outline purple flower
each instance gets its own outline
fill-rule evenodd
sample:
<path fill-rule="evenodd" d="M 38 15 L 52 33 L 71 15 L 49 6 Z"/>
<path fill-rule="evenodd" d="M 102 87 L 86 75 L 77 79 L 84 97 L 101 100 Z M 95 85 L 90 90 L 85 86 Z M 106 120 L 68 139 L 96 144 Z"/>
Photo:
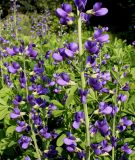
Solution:
<path fill-rule="evenodd" d="M 56 51 L 55 54 L 54 52 L 52 56 L 54 60 L 59 62 L 63 61 L 63 57 L 58 53 Z"/>
<path fill-rule="evenodd" d="M 91 125 L 90 128 L 90 132 L 92 135 L 97 133 L 99 131 L 100 132 L 102 136 L 106 137 L 106 136 L 110 135 L 110 128 L 106 120 L 107 119 L 103 119 L 102 121 L 97 120 L 94 125 Z"/>
<path fill-rule="evenodd" d="M 25 54 L 31 58 L 31 59 L 35 59 L 36 58 L 38 54 L 36 50 L 33 50 L 33 46 L 35 45 L 31 44 L 27 47 L 29 48 L 25 51 Z"/>
<path fill-rule="evenodd" d="M 112 146 L 115 147 L 117 146 L 117 141 L 119 140 L 115 137 L 111 137 L 111 140 L 110 138 Z"/>
<path fill-rule="evenodd" d="M 83 150 L 81 151 L 80 151 L 77 153 L 79 160 L 83 160 L 86 156 L 86 152 Z"/>
<path fill-rule="evenodd" d="M 51 56 L 49 55 L 53 52 L 50 50 L 46 52 L 45 57 L 47 59 Z"/>
<path fill-rule="evenodd" d="M 39 134 L 43 136 L 43 137 L 47 139 L 51 138 L 51 134 L 48 132 L 48 128 L 46 127 L 42 128 L 39 132 Z"/>
<path fill-rule="evenodd" d="M 38 98 L 34 101 L 36 101 L 36 106 L 43 108 L 47 107 L 46 106 L 46 101 L 39 97 L 40 98 Z"/>
<path fill-rule="evenodd" d="M 80 13 L 81 19 L 82 21 L 86 23 L 90 21 L 91 15 L 87 14 L 83 12 Z"/>
<path fill-rule="evenodd" d="M 32 119 L 34 123 L 34 125 L 41 126 L 42 124 L 42 120 L 39 114 L 33 109 L 31 115 Z"/>
<path fill-rule="evenodd" d="M 62 86 L 67 86 L 69 84 L 70 80 L 70 78 L 68 74 L 63 72 L 64 73 L 62 73 L 57 76 L 56 77 L 56 83 Z"/>
<path fill-rule="evenodd" d="M 24 72 L 22 72 L 24 71 L 20 72 L 20 79 L 19 77 L 20 86 L 21 88 L 25 88 L 26 86 L 26 78 Z"/>
<path fill-rule="evenodd" d="M 133 150 L 128 147 L 128 143 L 125 143 L 121 148 L 122 151 L 128 154 L 132 154 L 133 152 Z"/>
<path fill-rule="evenodd" d="M 132 121 L 127 119 L 127 117 L 122 117 L 124 118 L 120 119 L 119 125 L 117 127 L 120 131 L 124 131 L 127 127 L 132 125 L 133 122 Z"/>
<path fill-rule="evenodd" d="M 48 93 L 48 88 L 44 88 L 43 86 L 39 85 L 33 85 L 29 87 L 29 91 L 30 90 L 35 92 L 32 94 L 37 95 L 43 95 Z"/>
<path fill-rule="evenodd" d="M 19 63 L 15 62 L 12 62 L 12 65 L 7 67 L 9 72 L 13 74 L 17 73 L 17 72 L 20 68 L 20 67 Z"/>
<path fill-rule="evenodd" d="M 80 126 L 81 122 L 84 122 L 84 112 L 80 111 L 78 112 L 76 112 L 75 115 L 73 124 L 73 128 L 78 129 Z"/>
<path fill-rule="evenodd" d="M 76 42 L 72 42 L 66 45 L 66 47 L 70 50 L 74 52 L 77 52 L 79 48 L 78 44 Z"/>
<path fill-rule="evenodd" d="M 85 46 L 86 50 L 88 50 L 90 54 L 96 54 L 96 56 L 99 52 L 100 48 L 97 44 L 97 42 L 88 40 L 88 41 L 85 42 Z"/>
<path fill-rule="evenodd" d="M 94 56 L 88 56 L 86 62 L 87 67 L 88 66 L 95 67 L 96 65 L 96 57 Z"/>
<path fill-rule="evenodd" d="M 93 149 L 95 154 L 98 155 L 106 154 L 107 153 L 111 151 L 112 150 L 112 146 L 109 144 L 108 144 L 107 140 L 103 140 L 102 142 L 95 144 L 91 144 L 91 148 Z"/>
<path fill-rule="evenodd" d="M 130 87 L 128 83 L 126 83 L 125 86 L 122 87 L 122 90 L 125 91 L 129 91 L 130 89 Z"/>
<path fill-rule="evenodd" d="M 74 0 L 74 2 L 76 6 L 80 12 L 86 9 L 85 8 L 85 7 L 87 3 L 87 0 Z"/>
<path fill-rule="evenodd" d="M 98 91 L 99 90 L 103 87 L 101 82 L 100 82 L 98 78 L 91 78 L 93 77 L 89 78 L 88 83 L 90 86 L 94 88 L 94 90 Z"/>
<path fill-rule="evenodd" d="M 108 13 L 108 9 L 106 8 L 100 8 L 102 7 L 102 3 L 100 2 L 96 2 L 93 6 L 93 15 L 98 16 L 103 16 L 107 14 Z"/>
<path fill-rule="evenodd" d="M 89 90 L 84 90 L 84 91 L 81 89 L 79 89 L 79 91 L 81 98 L 81 103 L 84 104 L 86 103 L 86 99 L 87 95 L 89 92 Z"/>
<path fill-rule="evenodd" d="M 19 106 L 19 105 L 22 101 L 22 97 L 19 95 L 17 95 L 13 101 L 13 103 L 15 106 Z"/>
<path fill-rule="evenodd" d="M 41 75 L 44 71 L 43 64 L 45 63 L 42 61 L 38 61 L 38 62 L 34 67 L 34 71 L 36 74 L 37 75 Z"/>
<path fill-rule="evenodd" d="M 76 142 L 76 138 L 70 133 L 68 133 L 68 137 L 64 138 L 64 141 L 63 139 L 65 146 L 66 144 L 66 149 L 70 152 L 74 152 L 76 148 L 77 144 Z"/>
<path fill-rule="evenodd" d="M 22 136 L 18 141 L 18 142 L 23 149 L 27 149 L 31 141 L 31 138 L 26 136 Z"/>
<path fill-rule="evenodd" d="M 53 111 L 57 109 L 57 105 L 56 107 L 55 105 L 51 103 L 50 105 L 49 103 L 48 110 L 48 115 L 50 116 L 52 112 Z"/>
<path fill-rule="evenodd" d="M 56 158 L 58 153 L 58 152 L 55 148 L 54 146 L 50 146 L 49 149 L 50 150 L 45 150 L 44 153 L 44 157 L 49 159 L 52 158 L 50 159 L 55 158 Z"/>
<path fill-rule="evenodd" d="M 13 56 L 19 53 L 19 47 L 18 49 L 15 45 L 13 48 L 13 49 L 8 48 L 7 46 L 6 51 L 9 55 Z"/>
<path fill-rule="evenodd" d="M 105 81 L 109 81 L 111 79 L 110 72 L 103 72 L 100 74 L 100 78 L 104 80 Z"/>
<path fill-rule="evenodd" d="M 61 8 L 57 8 L 56 10 L 56 14 L 60 20 L 60 22 L 63 26 L 64 25 L 72 24 L 74 20 L 72 12 L 72 6 L 71 5 L 67 3 L 63 3 L 61 6 Z"/>
<path fill-rule="evenodd" d="M 127 95 L 119 94 L 117 98 L 119 101 L 124 102 L 127 100 Z"/>
<path fill-rule="evenodd" d="M 13 85 L 12 81 L 11 81 L 9 76 L 8 75 L 4 75 L 4 79 L 5 83 L 9 86 L 7 87 L 11 87 L 12 89 Z"/>
<path fill-rule="evenodd" d="M 23 159 L 26 160 L 31 160 L 29 156 L 27 156 Z"/>
<path fill-rule="evenodd" d="M 99 112 L 102 114 L 107 115 L 112 113 L 112 106 L 111 106 L 104 102 L 100 102 L 99 107 Z"/>
<path fill-rule="evenodd" d="M 13 119 L 16 119 L 21 116 L 20 113 L 21 115 L 20 110 L 20 109 L 16 107 L 16 108 L 13 109 L 13 112 L 10 113 L 10 117 Z"/>
<path fill-rule="evenodd" d="M 102 43 L 106 43 L 109 42 L 109 35 L 107 34 L 103 34 L 104 32 L 104 28 L 99 28 L 95 27 L 94 35 L 94 39 L 98 42 L 102 44 Z"/>
<path fill-rule="evenodd" d="M 18 125 L 16 128 L 16 132 L 21 132 L 25 130 L 26 130 L 27 126 L 27 124 L 23 121 L 17 121 Z"/>

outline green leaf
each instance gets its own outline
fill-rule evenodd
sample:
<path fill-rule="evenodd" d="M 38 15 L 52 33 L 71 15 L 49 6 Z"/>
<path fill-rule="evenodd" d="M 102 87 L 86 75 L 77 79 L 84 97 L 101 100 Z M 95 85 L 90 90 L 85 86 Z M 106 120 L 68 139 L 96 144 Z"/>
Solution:
<path fill-rule="evenodd" d="M 0 120 L 4 119 L 4 118 L 8 113 L 8 109 L 7 108 L 3 108 L 3 110 L 0 110 Z"/>
<path fill-rule="evenodd" d="M 73 105 L 75 103 L 74 98 L 74 94 L 78 87 L 77 85 L 73 86 L 72 86 L 69 91 L 70 92 L 66 94 L 68 94 L 68 98 L 66 100 L 66 104 L 64 105 L 69 106 L 72 104 Z"/>
<path fill-rule="evenodd" d="M 56 149 L 61 156 L 62 151 L 63 153 L 63 148 L 61 147 L 56 147 Z"/>
<path fill-rule="evenodd" d="M 13 134 L 15 130 L 16 126 L 11 126 L 7 128 L 6 132 L 6 136 L 9 137 L 12 135 L 13 135 Z"/>
<path fill-rule="evenodd" d="M 53 112 L 52 110 L 52 115 L 55 117 L 59 117 L 60 116 L 64 114 L 62 113 L 66 111 L 64 110 L 54 110 Z"/>
<path fill-rule="evenodd" d="M 58 138 L 56 143 L 58 147 L 62 146 L 64 144 L 63 139 L 66 138 L 66 134 L 63 134 Z"/>
<path fill-rule="evenodd" d="M 63 108 L 64 107 L 60 102 L 56 100 L 52 100 L 51 103 L 53 103 L 55 105 L 59 108 Z"/>
<path fill-rule="evenodd" d="M 127 143 L 135 141 L 135 138 L 124 138 L 124 143 Z"/>
<path fill-rule="evenodd" d="M 2 105 L 6 106 L 7 105 L 7 101 L 6 103 L 1 97 L 0 99 L 0 105 Z"/>

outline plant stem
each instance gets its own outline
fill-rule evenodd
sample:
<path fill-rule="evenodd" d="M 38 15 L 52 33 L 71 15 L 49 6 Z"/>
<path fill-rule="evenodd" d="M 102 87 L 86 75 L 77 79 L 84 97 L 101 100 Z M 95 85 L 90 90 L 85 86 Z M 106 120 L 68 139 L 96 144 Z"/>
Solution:
<path fill-rule="evenodd" d="M 82 31 L 81 26 L 82 26 L 80 13 L 77 9 L 78 21 L 78 32 L 79 46 L 79 53 L 81 57 L 83 53 L 82 46 Z"/>
<path fill-rule="evenodd" d="M 28 88 L 27 79 L 26 68 L 26 64 L 25 55 L 23 55 L 24 57 L 23 63 L 24 67 L 24 75 L 26 80 L 26 84 L 25 88 L 26 92 L 26 100 L 28 97 Z"/>
<path fill-rule="evenodd" d="M 30 126 L 31 126 L 32 138 L 34 142 L 34 144 L 36 151 L 38 159 L 39 160 L 41 160 L 40 152 L 37 144 L 36 137 L 35 133 L 34 132 L 32 123 L 31 121 Z"/>
<path fill-rule="evenodd" d="M 112 132 L 112 136 L 115 137 L 116 125 L 116 115 L 114 115 L 113 120 L 113 125 Z M 115 106 L 117 106 L 117 102 L 118 88 L 118 83 L 116 87 L 115 101 Z M 112 150 L 112 160 L 115 160 L 115 147 L 113 147 Z"/>
<path fill-rule="evenodd" d="M 14 0 L 14 25 L 15 31 L 15 35 L 18 41 L 17 34 L 17 26 L 16 21 L 17 23 L 16 11 L 17 7 L 16 9 L 16 1 L 18 0 Z"/>
<path fill-rule="evenodd" d="M 37 144 L 36 137 L 35 133 L 33 129 L 33 123 L 31 122 L 31 118 L 29 115 L 29 124 L 31 127 L 32 137 L 36 151 L 38 158 L 38 160 L 41 160 L 40 151 Z M 28 97 L 28 87 L 27 80 L 26 69 L 25 56 L 26 55 L 22 55 L 24 56 L 23 65 L 24 63 L 24 73 L 26 80 L 26 88 L 25 86 L 26 92 L 26 101 Z"/>
<path fill-rule="evenodd" d="M 89 120 L 88 113 L 87 102 L 83 104 L 84 111 L 85 117 L 86 134 L 86 160 L 90 160 L 90 139 L 89 124 Z M 82 55 L 83 54 L 82 45 L 82 40 L 81 21 L 80 13 L 81 12 L 77 11 L 78 17 L 78 30 L 79 46 L 79 50 L 80 60 Z M 84 73 L 85 72 L 81 71 L 81 84 L 82 90 L 85 90 L 86 86 L 86 83 Z"/>
<path fill-rule="evenodd" d="M 4 84 L 3 75 L 3 67 L 2 69 L 3 62 L 2 55 L 1 58 L 1 74 L 2 82 L 1 80 L 2 88 Z"/>

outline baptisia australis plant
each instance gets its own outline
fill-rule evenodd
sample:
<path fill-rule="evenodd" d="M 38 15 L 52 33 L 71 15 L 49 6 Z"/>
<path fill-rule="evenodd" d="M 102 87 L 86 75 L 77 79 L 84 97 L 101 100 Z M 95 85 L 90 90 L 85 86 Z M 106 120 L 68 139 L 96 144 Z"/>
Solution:
<path fill-rule="evenodd" d="M 3 78 L 3 82 L 15 91 L 14 97 L 12 101 L 12 110 L 10 113 L 10 117 L 16 124 L 15 128 L 18 145 L 26 152 L 24 159 L 29 160 L 34 158 L 39 160 L 46 159 L 66 159 L 77 159 L 84 160 L 101 159 L 106 156 L 112 160 L 118 159 L 126 159 L 133 151 L 129 144 L 123 141 L 122 137 L 124 132 L 128 130 L 128 128 L 133 127 L 133 123 L 129 116 L 121 115 L 124 105 L 128 99 L 128 94 L 125 93 L 130 90 L 129 82 L 125 82 L 121 84 L 120 78 L 126 76 L 120 67 L 113 66 L 113 70 L 110 69 L 111 59 L 110 53 L 104 53 L 104 47 L 110 40 L 109 36 L 107 33 L 109 27 L 94 27 L 94 31 L 93 35 L 82 43 L 82 22 L 88 22 L 94 16 L 103 16 L 108 13 L 108 9 L 103 7 L 101 2 L 96 2 L 93 6 L 91 10 L 85 11 L 87 0 L 73 0 L 77 9 L 77 15 L 73 14 L 72 6 L 68 3 L 64 3 L 56 10 L 56 14 L 60 21 L 60 25 L 70 25 L 76 22 L 75 19 L 77 16 L 78 28 L 78 42 L 73 41 L 64 43 L 65 44 L 54 51 L 48 50 L 43 58 L 40 55 L 37 44 L 31 43 L 26 45 L 24 41 L 21 41 L 20 46 L 13 45 L 9 46 L 6 44 L 3 48 L 3 54 L 8 60 L 8 62 L 3 61 L 2 71 L 4 71 Z M 1 42 L 6 43 L 4 39 L 1 37 Z"/>
<path fill-rule="evenodd" d="M 86 153 L 81 157 L 87 160 L 93 159 L 93 157 L 102 156 L 110 156 L 112 160 L 114 160 L 116 155 L 115 148 L 119 142 L 118 133 L 123 130 L 132 125 L 132 121 L 127 119 L 127 117 L 123 117 L 116 128 L 116 122 L 117 114 L 122 108 L 123 103 L 127 101 L 127 95 L 119 91 L 129 91 L 130 88 L 128 82 L 121 88 L 120 79 L 120 74 L 115 81 L 114 79 L 115 78 L 111 73 L 110 69 L 106 65 L 110 58 L 110 54 L 104 54 L 103 56 L 102 49 L 105 44 L 109 42 L 109 36 L 106 32 L 108 31 L 108 27 L 95 27 L 93 36 L 86 41 L 83 49 L 82 38 L 82 31 L 81 27 L 82 21 L 88 22 L 92 16 L 103 16 L 108 13 L 108 9 L 103 7 L 101 1 L 94 4 L 92 9 L 85 12 L 85 7 L 87 3 L 87 0 L 74 0 L 75 4 L 77 8 L 78 15 L 78 37 L 79 47 L 78 51 L 74 54 L 70 51 L 66 52 L 66 49 L 59 49 L 53 53 L 53 58 L 56 63 L 55 64 L 68 60 L 69 64 L 72 65 L 74 64 L 74 60 L 78 58 L 78 61 L 80 65 L 78 70 L 77 70 L 80 74 L 80 83 L 78 84 L 81 89 L 79 89 L 80 101 L 83 107 L 80 108 L 84 111 L 79 111 L 75 112 L 74 119 L 72 126 L 74 130 L 82 129 L 84 126 L 86 130 L 85 134 L 85 145 L 78 150 L 76 138 L 72 137 L 67 137 L 63 139 L 64 143 L 67 147 L 68 152 L 76 152 L 80 153 L 82 152 Z M 95 94 L 99 94 L 98 103 L 99 108 L 93 112 L 89 110 L 93 110 L 89 105 L 89 97 L 95 90 Z M 98 135 L 100 134 L 103 139 L 104 136 L 104 140 L 97 143 L 93 143 L 93 136 Z M 113 101 L 100 101 L 108 93 L 109 97 L 113 96 Z M 122 146 L 123 153 L 125 147 L 128 151 L 124 153 L 131 154 L 133 149 L 128 148 L 128 144 Z M 92 117 L 98 114 L 100 119 L 95 122 L 91 121 Z M 114 81 L 115 83 L 111 89 L 108 84 Z M 61 16 L 65 16 L 64 12 L 61 11 Z M 67 87 L 68 81 L 65 83 Z M 111 123 L 109 119 L 112 119 L 112 123 Z M 96 156 L 91 151 L 93 150 Z M 73 66 L 74 69 L 78 67 Z M 118 69 L 117 73 L 121 71 Z M 122 157 L 127 157 L 124 155 L 122 155 Z"/>

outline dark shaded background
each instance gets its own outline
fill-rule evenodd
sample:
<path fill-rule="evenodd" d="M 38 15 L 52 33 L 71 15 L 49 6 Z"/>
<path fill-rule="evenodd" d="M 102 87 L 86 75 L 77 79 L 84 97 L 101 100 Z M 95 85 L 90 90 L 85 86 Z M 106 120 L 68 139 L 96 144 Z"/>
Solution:
<path fill-rule="evenodd" d="M 95 26 L 96 26 L 99 24 L 103 26 L 108 26 L 111 32 L 118 37 L 123 39 L 127 39 L 127 42 L 130 43 L 135 40 L 135 30 L 133 27 L 135 24 L 135 0 L 98 0 L 98 2 L 102 2 L 104 7 L 108 8 L 109 10 L 109 12 L 106 16 L 102 17 L 96 17 L 92 19 L 91 20 L 90 25 Z M 59 6 L 60 6 L 61 3 L 66 2 L 73 4 L 73 0 L 66 0 L 68 1 L 62 0 L 19 0 L 19 3 L 18 3 L 21 7 L 20 6 L 20 11 L 24 13 L 29 12 L 33 12 L 36 10 L 38 13 L 42 11 L 43 10 L 48 9 L 54 14 L 55 9 Z M 4 18 L 10 11 L 9 12 L 10 4 L 10 0 L 0 0 L 0 5 L 3 11 L 2 18 Z M 89 9 L 91 9 L 93 5 L 96 1 L 94 0 L 88 0 L 87 3 L 86 10 Z"/>

